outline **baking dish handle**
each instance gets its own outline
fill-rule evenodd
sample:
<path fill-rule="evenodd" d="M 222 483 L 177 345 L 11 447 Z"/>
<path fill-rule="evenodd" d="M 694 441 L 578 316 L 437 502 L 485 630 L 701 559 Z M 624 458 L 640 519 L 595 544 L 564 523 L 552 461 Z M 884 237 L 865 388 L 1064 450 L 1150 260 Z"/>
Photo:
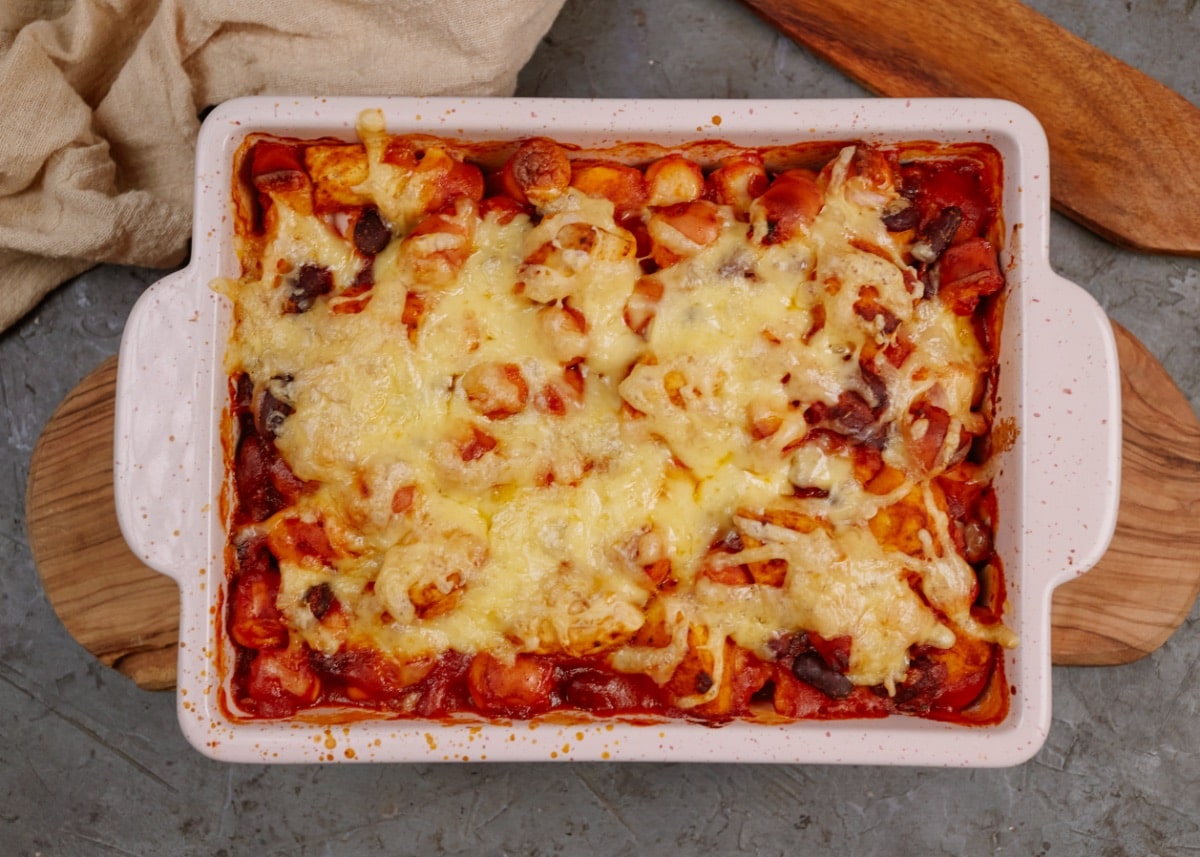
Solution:
<path fill-rule="evenodd" d="M 1027 532 L 1026 549 L 1034 567 L 1046 569 L 1050 588 L 1086 572 L 1100 559 L 1110 543 L 1116 525 L 1120 488 L 1122 425 L 1119 366 L 1114 333 L 1107 314 L 1089 293 L 1074 283 L 1047 270 L 1045 287 L 1029 305 L 1024 325 L 1027 334 L 1026 371 L 1028 396 L 1025 413 L 1027 458 L 1024 484 Z"/>
<path fill-rule="evenodd" d="M 116 512 L 122 533 L 133 552 L 145 564 L 178 580 L 184 571 L 206 568 L 209 552 L 206 519 L 212 502 L 180 502 L 186 498 L 213 497 L 208 479 L 214 427 L 212 387 L 213 308 L 203 302 L 217 300 L 216 295 L 197 283 L 197 275 L 190 266 L 167 276 L 152 285 L 136 303 L 126 323 L 118 359 L 114 437 L 114 485 Z"/>

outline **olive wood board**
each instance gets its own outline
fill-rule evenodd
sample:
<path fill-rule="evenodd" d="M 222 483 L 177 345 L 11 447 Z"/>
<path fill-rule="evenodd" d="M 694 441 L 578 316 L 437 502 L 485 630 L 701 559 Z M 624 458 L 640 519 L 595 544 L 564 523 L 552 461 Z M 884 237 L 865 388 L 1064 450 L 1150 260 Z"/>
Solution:
<path fill-rule="evenodd" d="M 1141 251 L 1200 257 L 1200 171 L 1193 168 L 1200 134 L 1200 110 L 1180 94 L 1094 46 L 1016 0 L 965 3 L 960 0 L 890 0 L 874 3 L 857 0 L 742 0 L 750 8 L 796 42 L 875 93 L 892 97 L 967 97 L 1008 99 L 1029 108 L 1045 128 L 1050 148 L 1052 201 L 1058 210 L 1115 243 Z"/>
<path fill-rule="evenodd" d="M 1116 665 L 1136 660 L 1160 647 L 1188 615 L 1200 589 L 1200 424 L 1186 399 L 1154 357 L 1127 331 L 1115 324 L 1121 370 L 1123 402 L 1123 477 L 1118 524 L 1111 546 L 1097 567 L 1057 589 L 1052 603 L 1052 651 L 1054 663 L 1068 665 Z M 148 690 L 174 687 L 179 610 L 176 583 L 143 565 L 126 546 L 118 527 L 113 496 L 112 455 L 117 357 L 111 357 L 85 378 L 59 406 L 41 435 L 32 458 L 26 496 L 28 540 L 48 598 L 69 633 L 92 654 Z"/>

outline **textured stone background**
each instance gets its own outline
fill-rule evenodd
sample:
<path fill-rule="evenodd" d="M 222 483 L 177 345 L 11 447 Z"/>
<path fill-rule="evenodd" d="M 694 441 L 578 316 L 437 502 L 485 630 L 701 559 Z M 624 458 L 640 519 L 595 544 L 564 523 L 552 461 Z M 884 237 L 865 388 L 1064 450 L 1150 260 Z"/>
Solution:
<path fill-rule="evenodd" d="M 1119 668 L 1057 668 L 1054 672 L 1054 722 L 1048 742 L 1034 760 L 1014 769 L 969 772 L 899 768 L 582 764 L 301 767 L 230 766 L 209 762 L 185 745 L 177 726 L 172 695 L 145 692 L 93 660 L 63 630 L 43 594 L 25 536 L 23 498 L 31 451 L 52 410 L 79 380 L 116 349 L 125 319 L 135 299 L 161 272 L 107 266 L 87 273 L 55 293 L 0 341 L 0 853 L 24 855 L 300 855 L 417 854 L 544 855 L 807 854 L 1183 855 L 1200 851 L 1200 608 L 1159 652 Z M 857 86 L 775 33 L 734 0 L 571 0 L 521 79 L 521 94 L 558 96 L 819 97 L 862 95 Z M 1052 226 L 1051 262 L 1061 274 L 1085 287 L 1162 360 L 1195 407 L 1200 406 L 1200 261 L 1122 252 L 1057 215 Z M 1032 6 L 1200 104 L 1200 10 L 1194 0 L 1036 0 Z"/>

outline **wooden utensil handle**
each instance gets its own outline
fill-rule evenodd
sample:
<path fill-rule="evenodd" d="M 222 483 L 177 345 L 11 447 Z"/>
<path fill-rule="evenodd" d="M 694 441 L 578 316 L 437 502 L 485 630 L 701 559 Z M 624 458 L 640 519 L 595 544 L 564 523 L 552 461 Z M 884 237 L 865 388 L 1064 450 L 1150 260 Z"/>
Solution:
<path fill-rule="evenodd" d="M 960 0 L 890 0 L 871 4 L 854 0 L 742 0 L 793 39 L 878 94 L 901 97 L 964 96 L 1002 98 L 1018 102 L 1034 113 L 1045 127 L 1050 145 L 1052 197 L 1056 208 L 1106 238 L 1134 249 L 1200 257 L 1200 170 L 1194 169 L 1200 130 L 1200 110 L 1174 91 L 1100 50 L 1015 0 L 964 3 Z"/>

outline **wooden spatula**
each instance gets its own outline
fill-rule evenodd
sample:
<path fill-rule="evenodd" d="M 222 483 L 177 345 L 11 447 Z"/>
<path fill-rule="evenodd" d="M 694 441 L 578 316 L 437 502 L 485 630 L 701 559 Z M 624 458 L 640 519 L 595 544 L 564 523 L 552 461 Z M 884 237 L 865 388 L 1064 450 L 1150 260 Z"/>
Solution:
<path fill-rule="evenodd" d="M 1015 0 L 990 0 L 980 3 L 957 0 L 742 0 L 793 39 L 874 92 L 891 97 L 959 96 L 1005 98 L 1021 104 L 1035 114 L 1044 126 L 1050 143 L 1052 198 L 1058 210 L 1115 243 L 1141 251 L 1200 257 L 1200 110 L 1177 93 L 1081 39 Z"/>

